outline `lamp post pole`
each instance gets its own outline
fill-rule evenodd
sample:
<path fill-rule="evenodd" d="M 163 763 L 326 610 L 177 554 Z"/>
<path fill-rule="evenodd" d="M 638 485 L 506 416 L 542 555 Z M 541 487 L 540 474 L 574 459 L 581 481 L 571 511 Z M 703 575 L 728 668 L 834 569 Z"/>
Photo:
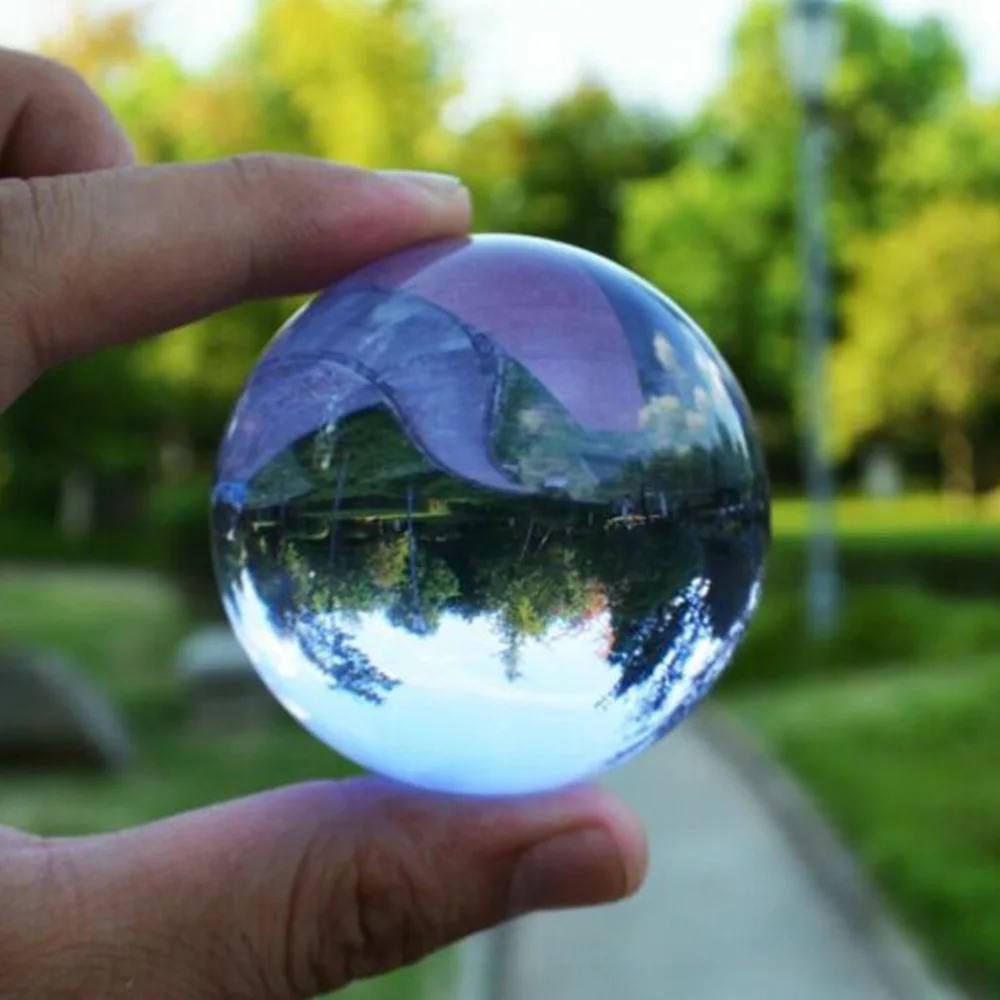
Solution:
<path fill-rule="evenodd" d="M 828 441 L 831 416 L 828 395 L 828 356 L 831 333 L 830 286 L 825 210 L 826 206 L 829 134 L 824 106 L 820 102 L 806 101 L 801 143 L 800 211 L 802 267 L 804 280 L 805 458 L 807 491 L 810 501 L 809 576 L 808 583 L 810 631 L 815 635 L 828 634 L 834 627 L 837 615 L 838 591 L 834 509 L 835 485 Z"/>
<path fill-rule="evenodd" d="M 836 58 L 839 36 L 836 9 L 832 0 L 792 0 L 788 38 L 789 70 L 803 107 L 800 153 L 800 245 L 803 286 L 803 358 L 805 403 L 803 444 L 805 475 L 810 514 L 808 557 L 808 626 L 814 637 L 828 634 L 836 624 L 838 608 L 838 580 L 834 510 L 835 486 L 829 442 L 830 413 L 827 364 L 832 325 L 826 215 L 830 133 L 827 111 L 827 83 Z"/>

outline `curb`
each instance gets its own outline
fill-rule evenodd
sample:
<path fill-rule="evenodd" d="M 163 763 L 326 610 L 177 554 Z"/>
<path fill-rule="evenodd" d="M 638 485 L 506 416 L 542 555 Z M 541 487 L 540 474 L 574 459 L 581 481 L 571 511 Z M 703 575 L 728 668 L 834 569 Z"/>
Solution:
<path fill-rule="evenodd" d="M 489 931 L 483 932 L 464 941 L 458 948 L 458 972 L 451 1000 L 510 1000 L 509 973 L 512 961 L 512 953 L 516 945 L 516 929 L 514 923 L 507 923 Z"/>
<path fill-rule="evenodd" d="M 808 794 L 784 769 L 774 762 L 753 734 L 727 711 L 714 706 L 704 706 L 689 723 L 705 743 L 736 770 L 761 803 L 769 810 L 815 881 L 837 911 L 859 947 L 883 979 L 886 986 L 898 1000 L 964 1000 L 963 995 L 940 978 L 901 927 L 843 840 L 837 835 Z"/>

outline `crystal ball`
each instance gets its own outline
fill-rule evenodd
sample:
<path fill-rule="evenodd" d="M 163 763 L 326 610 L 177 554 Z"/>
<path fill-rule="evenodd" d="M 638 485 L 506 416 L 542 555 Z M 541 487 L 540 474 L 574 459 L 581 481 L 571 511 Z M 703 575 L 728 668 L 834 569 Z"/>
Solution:
<path fill-rule="evenodd" d="M 316 737 L 363 768 L 429 790 L 482 795 L 528 794 L 574 783 L 635 756 L 676 726 L 706 694 L 727 664 L 757 604 L 770 532 L 769 488 L 748 405 L 731 372 L 706 335 L 671 300 L 623 267 L 579 249 L 532 237 L 486 235 L 428 243 L 379 260 L 330 287 L 289 320 L 263 354 L 237 403 L 220 449 L 212 503 L 214 557 L 223 603 L 238 638 L 276 699 Z"/>

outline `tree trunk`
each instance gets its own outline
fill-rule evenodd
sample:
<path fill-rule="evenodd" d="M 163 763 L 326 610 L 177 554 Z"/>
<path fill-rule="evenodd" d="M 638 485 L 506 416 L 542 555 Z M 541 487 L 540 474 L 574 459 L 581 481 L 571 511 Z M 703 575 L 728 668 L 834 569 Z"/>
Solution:
<path fill-rule="evenodd" d="M 944 479 L 945 491 L 970 500 L 975 492 L 975 459 L 973 446 L 960 420 L 953 418 L 946 418 L 942 427 L 939 442 L 939 449 Z"/>
<path fill-rule="evenodd" d="M 57 519 L 60 532 L 63 538 L 70 541 L 81 541 L 90 535 L 93 526 L 96 498 L 96 485 L 93 473 L 85 468 L 76 467 L 66 472 L 62 478 Z"/>

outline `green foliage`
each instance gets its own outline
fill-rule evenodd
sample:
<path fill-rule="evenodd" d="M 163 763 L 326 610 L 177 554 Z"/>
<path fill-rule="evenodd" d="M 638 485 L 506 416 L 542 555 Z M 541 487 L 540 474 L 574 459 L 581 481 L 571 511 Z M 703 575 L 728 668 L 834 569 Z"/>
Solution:
<path fill-rule="evenodd" d="M 869 671 L 908 662 L 946 663 L 995 654 L 1000 648 L 1000 621 L 996 615 L 995 596 L 959 599 L 935 594 L 905 582 L 849 585 L 837 630 L 830 639 L 815 643 L 805 631 L 806 601 L 799 585 L 771 578 L 766 585 L 761 607 L 736 655 L 734 665 L 722 683 L 728 690 L 821 675 L 840 675 L 848 671 Z"/>
<path fill-rule="evenodd" d="M 672 166 L 678 155 L 675 129 L 660 115 L 650 110 L 622 108 L 603 85 L 585 82 L 549 107 L 527 117 L 509 108 L 476 125 L 459 143 L 456 168 L 467 181 L 476 199 L 478 228 L 522 232 L 567 242 L 613 258 L 618 256 L 622 188 L 630 179 L 655 175 Z"/>
<path fill-rule="evenodd" d="M 922 121 L 912 129 L 901 133 L 891 139 L 880 179 L 888 217 L 894 220 L 912 215 L 938 200 L 995 202 L 1000 200 L 1000 105 L 962 101 L 950 106 L 942 113 Z"/>
<path fill-rule="evenodd" d="M 937 202 L 897 228 L 864 244 L 858 255 L 858 279 L 846 305 L 847 335 L 836 356 L 833 382 L 838 418 L 834 429 L 843 450 L 873 431 L 912 426 L 928 416 L 941 439 L 941 454 L 950 486 L 966 490 L 972 489 L 972 456 L 966 433 L 973 418 L 995 394 L 1000 368 L 1000 284 L 995 261 L 1000 258 L 1000 206 L 985 203 Z"/>
<path fill-rule="evenodd" d="M 625 260 L 675 297 L 721 346 L 753 402 L 768 452 L 790 459 L 794 448 L 801 286 L 796 227 L 798 108 L 784 75 L 781 36 L 784 6 L 770 1 L 752 4 L 735 34 L 731 75 L 693 125 L 682 165 L 658 178 L 631 185 L 624 195 L 622 244 Z M 961 98 L 964 69 L 961 51 L 939 22 L 928 20 L 905 26 L 889 20 L 865 3 L 842 4 L 843 55 L 833 90 L 831 109 L 834 165 L 831 215 L 836 243 L 838 289 L 850 281 L 856 264 L 838 249 L 859 235 L 877 231 L 885 224 L 884 163 L 898 138 Z"/>
<path fill-rule="evenodd" d="M 371 167 L 439 165 L 450 144 L 440 117 L 444 102 L 456 93 L 458 82 L 442 45 L 443 27 L 420 2 L 372 3 L 361 0 L 265 0 L 250 36 L 240 47 L 237 56 L 226 69 L 253 97 L 262 123 L 257 135 L 240 132 L 243 143 L 249 138 L 275 148 Z"/>
<path fill-rule="evenodd" d="M 965 59 L 956 39 L 938 18 L 925 18 L 909 23 L 897 23 L 881 14 L 873 4 L 854 0 L 843 7 L 844 49 L 834 86 L 832 125 L 836 149 L 835 212 L 845 238 L 854 230 L 882 227 L 882 186 L 892 181 L 884 165 L 893 142 L 963 99 L 966 79 Z"/>

